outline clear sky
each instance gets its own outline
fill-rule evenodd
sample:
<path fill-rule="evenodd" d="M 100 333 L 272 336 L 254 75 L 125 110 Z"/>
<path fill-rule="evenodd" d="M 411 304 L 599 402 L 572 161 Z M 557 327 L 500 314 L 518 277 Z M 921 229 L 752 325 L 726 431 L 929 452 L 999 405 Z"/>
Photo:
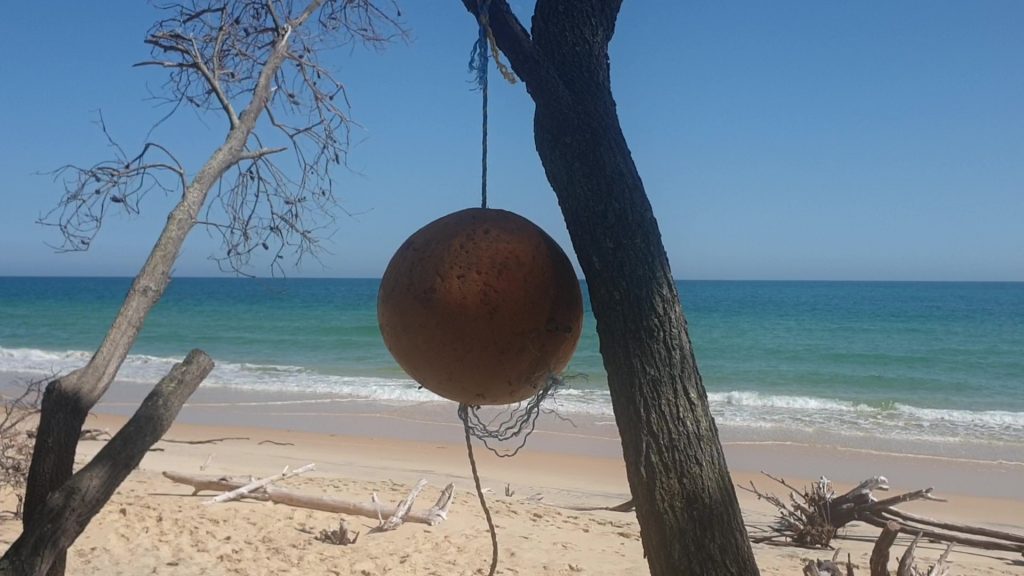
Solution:
<path fill-rule="evenodd" d="M 611 51 L 614 90 L 623 127 L 656 212 L 675 277 L 704 279 L 1024 280 L 1024 1 L 689 1 L 633 0 L 624 2 Z M 5 7 L 0 48 L 0 275 L 132 275 L 138 269 L 164 220 L 171 199 L 153 198 L 142 216 L 110 218 L 90 252 L 57 255 L 43 243 L 60 239 L 33 221 L 56 202 L 61 188 L 40 172 L 71 162 L 85 164 L 106 158 L 105 144 L 94 122 L 101 109 L 112 132 L 126 145 L 136 146 L 162 112 L 145 98 L 160 85 L 160 71 L 131 68 L 149 54 L 141 40 L 157 12 L 143 2 L 65 2 L 17 2 Z M 479 191 L 479 94 L 470 90 L 466 63 L 477 30 L 458 0 L 400 0 L 413 39 L 379 53 L 356 48 L 332 59 L 349 89 L 353 117 L 362 125 L 349 160 L 354 171 L 337 173 L 343 205 L 357 217 L 340 216 L 322 266 L 310 262 L 288 273 L 297 276 L 379 276 L 398 245 L 419 226 L 448 212 L 477 204 Z M 532 104 L 522 86 L 507 86 L 492 74 L 490 204 L 530 217 L 569 249 L 563 220 L 533 147 Z M 199 119 L 189 111 L 159 128 L 156 137 L 178 151 L 192 172 L 224 136 L 224 124 L 217 115 Z M 196 228 L 176 268 L 178 275 L 218 275 L 208 258 L 218 244 Z M 527 24 L 532 2 L 512 2 Z"/>

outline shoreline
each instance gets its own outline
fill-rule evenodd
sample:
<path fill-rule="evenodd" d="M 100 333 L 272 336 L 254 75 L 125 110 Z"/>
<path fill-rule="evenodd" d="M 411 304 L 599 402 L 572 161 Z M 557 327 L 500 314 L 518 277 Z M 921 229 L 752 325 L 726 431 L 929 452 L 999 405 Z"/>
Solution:
<path fill-rule="evenodd" d="M 449 424 L 462 432 L 455 418 L 456 404 L 439 398 L 423 401 L 369 399 L 321 392 L 275 390 L 271 391 L 221 386 L 201 386 L 186 405 L 181 416 L 194 423 L 216 423 L 226 415 L 235 423 L 245 425 L 257 418 L 265 418 L 273 428 L 297 427 L 310 431 L 338 431 L 337 418 L 376 417 L 393 418 L 424 426 L 422 433 L 438 435 L 429 428 Z M 771 425 L 756 426 L 721 423 L 722 417 L 715 415 L 722 441 L 728 443 L 760 442 L 858 450 L 874 453 L 924 456 L 972 462 L 986 462 L 1024 465 L 1024 439 L 1020 442 L 985 441 L 969 437 L 944 440 L 908 437 L 886 432 L 883 422 L 873 434 L 842 429 L 842 422 L 833 422 L 825 413 L 814 429 Z M 569 435 L 580 433 L 585 437 L 617 440 L 617 429 L 612 415 L 568 411 L 554 417 L 542 417 L 538 424 L 538 430 Z M 152 386 L 135 382 L 116 382 L 98 408 L 115 413 L 129 414 Z M 588 448 L 588 453 L 608 455 L 608 449 L 593 445 Z"/>
<path fill-rule="evenodd" d="M 951 408 L 935 409 L 899 404 L 863 405 L 850 400 L 830 399 L 827 390 L 820 396 L 795 396 L 743 390 L 724 391 L 711 388 L 707 395 L 722 438 L 726 442 L 770 442 L 845 447 L 884 453 L 922 455 L 976 461 L 1024 463 L 1024 412 Z M 424 390 L 417 390 L 414 382 L 387 377 L 341 376 L 304 367 L 222 362 L 189 402 L 193 412 L 240 411 L 244 405 L 274 421 L 272 427 L 289 427 L 288 418 L 328 421 L 336 415 L 349 413 L 382 414 L 401 412 L 403 418 L 422 419 L 421 410 L 430 422 L 450 422 L 455 407 Z M 0 348 L 0 356 L 6 368 L 0 370 L 0 391 L 45 375 L 41 368 L 60 373 L 87 361 L 86 352 Z M 124 413 L 139 402 L 152 385 L 176 362 L 176 358 L 132 355 L 121 369 L 126 375 L 115 383 L 105 400 L 110 411 Z M 597 389 L 578 390 L 571 387 L 550 398 L 548 406 L 600 436 L 614 436 L 614 418 L 608 398 L 595 405 Z M 327 424 L 302 423 L 309 429 L 329 429 Z M 252 421 L 251 415 L 240 415 L 238 424 Z"/>
<path fill-rule="evenodd" d="M 909 490 L 933 486 L 939 494 L 993 497 L 1024 501 L 1024 462 L 970 458 L 960 455 L 920 454 L 826 443 L 814 443 L 737 437 L 726 428 L 719 433 L 731 473 L 762 478 L 761 471 L 811 480 L 823 475 L 838 483 L 853 485 L 870 476 L 885 475 L 896 488 Z M 423 445 L 443 445 L 464 453 L 463 429 L 455 414 L 456 404 L 445 401 L 415 404 L 370 402 L 356 399 L 316 399 L 317 410 L 303 410 L 311 400 L 301 394 L 296 398 L 284 395 L 214 388 L 207 390 L 200 388 L 179 414 L 175 424 L 231 429 L 309 434 L 319 437 L 335 437 L 353 441 L 411 442 Z M 622 465 L 621 446 L 613 419 L 573 414 L 570 420 L 544 413 L 522 452 L 557 457 L 593 458 Z M 122 385 L 110 390 L 95 412 L 120 418 L 132 414 L 147 387 Z M 123 396 L 126 388 L 139 399 Z M 487 452 L 477 440 L 477 453 Z"/>

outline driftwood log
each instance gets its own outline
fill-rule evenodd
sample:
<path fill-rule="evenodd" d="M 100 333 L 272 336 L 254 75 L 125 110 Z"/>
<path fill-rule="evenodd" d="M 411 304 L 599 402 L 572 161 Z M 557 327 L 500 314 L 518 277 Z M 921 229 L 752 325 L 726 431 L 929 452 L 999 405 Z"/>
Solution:
<path fill-rule="evenodd" d="M 380 508 L 372 504 L 347 501 L 331 497 L 310 495 L 280 489 L 267 484 L 259 490 L 244 494 L 244 498 L 263 500 L 294 507 L 379 519 Z M 418 523 L 433 526 L 446 520 L 454 494 L 454 484 L 448 484 L 442 491 L 435 504 L 424 512 L 415 512 L 411 510 L 413 501 L 426 483 L 422 481 L 399 506 L 394 508 L 395 512 L 382 525 L 379 530 L 387 530 L 396 528 L 404 522 Z M 162 475 L 174 482 L 191 486 L 194 494 L 204 491 L 212 491 L 223 492 L 238 489 L 250 483 L 248 479 L 189 474 L 166 471 Z"/>
<path fill-rule="evenodd" d="M 915 566 L 915 551 L 921 537 L 919 533 L 901 556 L 897 567 L 896 576 L 948 576 L 950 567 L 948 557 L 954 546 L 951 542 L 935 564 L 924 571 Z M 897 536 L 906 528 L 896 522 L 888 522 L 876 541 L 870 559 L 870 576 L 892 576 L 888 568 L 891 548 Z M 839 553 L 837 549 L 831 560 L 808 560 L 805 564 L 803 572 L 804 576 L 855 576 L 854 566 L 848 557 L 845 565 L 836 562 Z"/>
<path fill-rule="evenodd" d="M 836 494 L 830 481 L 823 477 L 808 488 L 799 490 L 782 479 L 764 473 L 767 477 L 789 489 L 788 502 L 773 494 L 761 491 L 753 484 L 739 487 L 771 503 L 778 510 L 778 518 L 767 534 L 751 537 L 753 542 L 786 541 L 797 545 L 811 547 L 828 547 L 840 528 L 854 521 L 860 521 L 883 529 L 882 537 L 890 522 L 897 521 L 904 532 L 947 544 L 957 544 L 988 550 L 1024 553 L 1024 535 L 958 523 L 941 521 L 899 510 L 897 505 L 916 500 L 944 501 L 932 495 L 933 488 L 918 490 L 883 499 L 876 499 L 874 490 L 889 490 L 888 480 L 883 476 L 869 478 L 847 493 Z"/>
<path fill-rule="evenodd" d="M 889 576 L 888 567 L 890 556 L 890 550 L 896 539 L 900 531 L 900 527 L 898 523 L 894 522 L 888 522 L 876 541 L 872 551 L 869 564 L 871 576 Z"/>
<path fill-rule="evenodd" d="M 245 485 L 230 491 L 221 494 L 205 502 L 205 504 L 213 504 L 230 501 L 242 498 L 248 494 L 268 486 L 273 482 L 293 477 L 315 469 L 315 464 L 311 463 L 294 470 L 290 470 L 286 467 L 281 473 L 261 479 L 254 480 Z"/>

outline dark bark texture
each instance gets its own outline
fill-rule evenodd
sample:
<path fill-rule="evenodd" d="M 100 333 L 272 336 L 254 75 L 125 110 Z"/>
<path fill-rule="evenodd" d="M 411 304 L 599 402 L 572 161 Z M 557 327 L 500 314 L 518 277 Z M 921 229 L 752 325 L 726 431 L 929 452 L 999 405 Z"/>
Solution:
<path fill-rule="evenodd" d="M 52 570 L 55 562 L 62 561 L 68 548 L 86 527 L 91 519 L 106 503 L 121 483 L 140 462 L 150 447 L 161 438 L 170 426 L 183 404 L 213 368 L 213 361 L 202 351 L 194 350 L 180 363 L 175 365 L 147 396 L 136 413 L 87 465 L 41 503 L 37 503 L 30 523 L 0 560 L 0 576 L 35 576 Z"/>
<path fill-rule="evenodd" d="M 643 544 L 652 575 L 753 575 L 758 573 L 701 378 L 697 368 L 675 284 L 653 212 L 619 124 L 610 85 L 608 50 L 620 4 L 620 0 L 537 0 L 530 37 L 503 0 L 492 0 L 488 18 L 496 40 L 536 103 L 534 124 L 536 148 L 563 212 L 577 257 L 586 277 L 631 488 L 641 528 Z M 475 0 L 462 0 L 471 13 L 478 9 Z"/>
<path fill-rule="evenodd" d="M 75 381 L 79 372 L 74 372 L 48 383 L 41 403 L 40 420 L 28 476 L 23 515 L 23 525 L 26 532 L 33 529 L 32 523 L 50 492 L 60 486 L 72 475 L 74 459 L 79 435 L 86 419 L 91 405 L 86 404 L 76 390 Z M 53 558 L 50 574 L 60 575 L 65 572 L 66 554 L 62 551 Z M 41 491 L 39 487 L 48 487 Z"/>

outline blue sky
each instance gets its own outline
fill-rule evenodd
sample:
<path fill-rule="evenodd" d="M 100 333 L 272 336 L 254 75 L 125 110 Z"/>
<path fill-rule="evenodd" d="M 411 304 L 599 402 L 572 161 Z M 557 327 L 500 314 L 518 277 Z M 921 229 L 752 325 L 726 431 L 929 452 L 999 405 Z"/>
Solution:
<path fill-rule="evenodd" d="M 612 75 L 621 121 L 657 216 L 675 277 L 706 279 L 1024 280 L 1024 3 L 1014 0 L 975 2 L 810 1 L 690 2 L 635 0 L 624 4 L 611 50 Z M 59 239 L 33 221 L 57 201 L 60 187 L 38 173 L 66 163 L 90 163 L 106 157 L 104 141 L 94 122 L 100 108 L 112 132 L 126 145 L 136 146 L 162 112 L 145 98 L 160 85 L 160 71 L 131 68 L 148 53 L 141 39 L 157 12 L 143 2 L 124 2 L 114 11 L 89 2 L 17 3 L 7 7 L 0 37 L 0 78 L 0 275 L 132 275 L 144 260 L 173 199 L 152 197 L 142 216 L 110 218 L 90 252 L 57 255 L 44 244 Z M 400 1 L 413 39 L 379 53 L 355 48 L 332 59 L 348 87 L 354 118 L 362 125 L 350 156 L 352 171 L 339 171 L 340 195 L 353 217 L 340 216 L 322 265 L 310 262 L 287 271 L 294 276 L 379 276 L 402 239 L 430 220 L 479 202 L 479 94 L 470 90 L 466 64 L 476 28 L 458 0 Z M 535 152 L 532 137 L 532 103 L 522 86 L 506 86 L 494 73 L 491 114 L 491 204 L 528 216 L 569 248 L 564 224 Z M 222 119 L 185 113 L 161 127 L 155 136 L 177 151 L 193 172 L 224 136 Z M 218 244 L 196 228 L 175 270 L 178 275 L 219 275 L 209 257 Z M 527 23 L 532 2 L 512 2 Z"/>

